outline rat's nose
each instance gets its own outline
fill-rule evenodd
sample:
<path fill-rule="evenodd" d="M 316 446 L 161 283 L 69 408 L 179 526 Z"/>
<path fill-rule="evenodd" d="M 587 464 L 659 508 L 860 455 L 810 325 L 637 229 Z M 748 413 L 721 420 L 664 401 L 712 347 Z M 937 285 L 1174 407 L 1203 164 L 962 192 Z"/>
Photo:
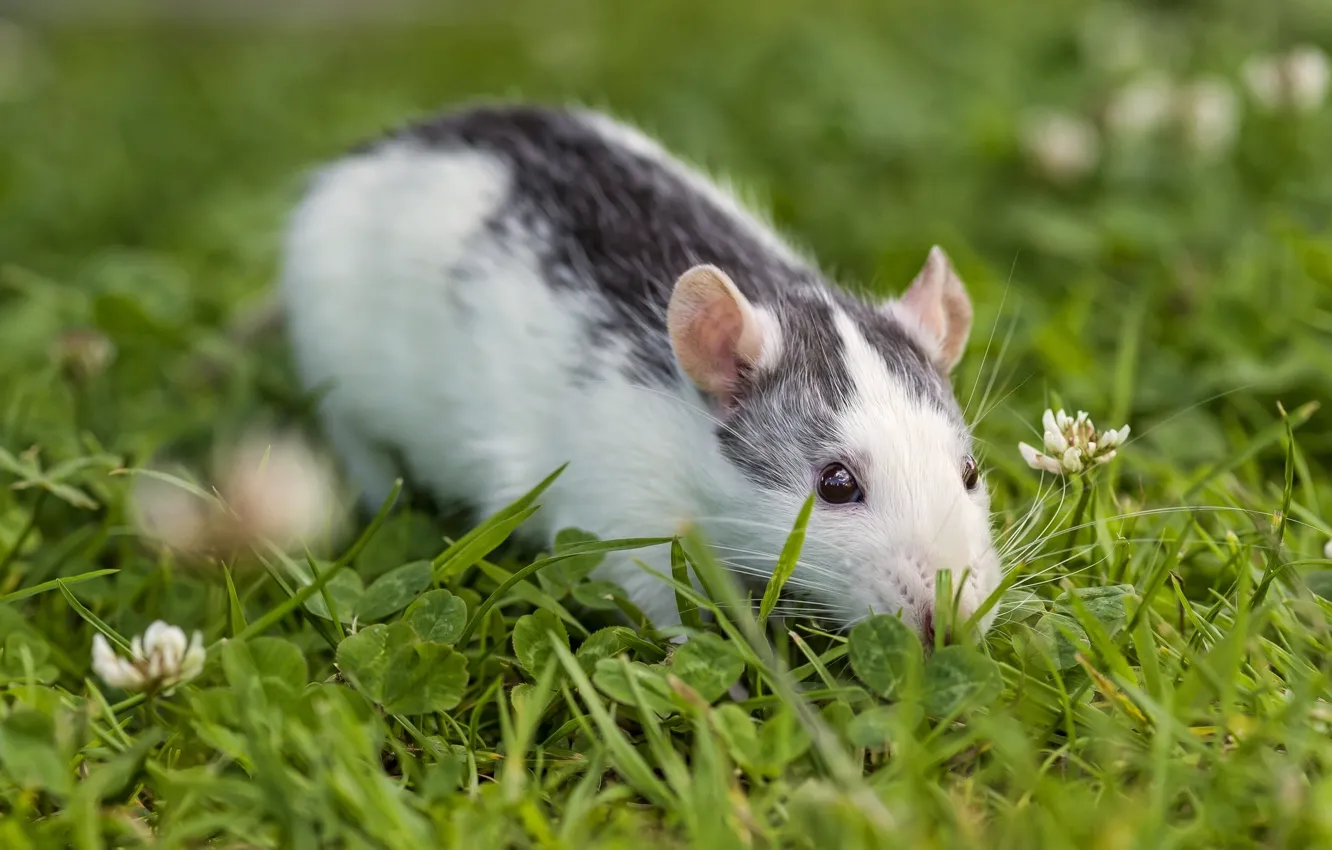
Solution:
<path fill-rule="evenodd" d="M 926 609 L 921 612 L 921 618 L 920 629 L 922 642 L 927 649 L 933 647 L 935 639 L 934 617 L 932 611 Z"/>
<path fill-rule="evenodd" d="M 931 608 L 923 607 L 919 610 L 919 618 L 920 624 L 919 628 L 921 641 L 927 652 L 935 648 L 936 633 L 935 617 Z M 953 634 L 951 628 L 942 635 L 944 645 L 952 644 L 953 640 Z"/>

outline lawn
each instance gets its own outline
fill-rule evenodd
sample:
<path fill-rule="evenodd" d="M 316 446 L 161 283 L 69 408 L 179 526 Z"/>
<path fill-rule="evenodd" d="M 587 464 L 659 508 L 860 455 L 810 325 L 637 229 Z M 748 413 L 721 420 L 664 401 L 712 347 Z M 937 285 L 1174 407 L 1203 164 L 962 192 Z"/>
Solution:
<path fill-rule="evenodd" d="M 453 4 L 413 21 L 250 18 L 219 1 L 208 20 L 103 18 L 57 22 L 35 2 L 0 26 L 0 848 L 961 847 L 1332 846 L 1332 493 L 1332 105 L 1320 104 L 1308 64 L 1282 78 L 1267 59 L 1307 44 L 1332 50 L 1332 4 L 1204 0 L 1108 5 L 1052 0 L 1016 7 L 982 0 L 576 2 Z M 540 501 L 540 490 L 491 518 L 442 517 L 411 491 L 304 555 L 253 541 L 211 560 L 161 548 L 142 535 L 133 495 L 163 476 L 212 489 L 217 451 L 256 427 L 314 430 L 278 334 L 237 334 L 271 288 L 283 220 L 311 166 L 403 121 L 478 95 L 583 101 L 634 119 L 683 155 L 743 185 L 847 287 L 899 292 L 936 242 L 952 254 L 977 305 L 976 329 L 956 383 L 981 445 L 1009 578 L 986 638 L 928 652 L 886 616 L 846 631 L 754 613 L 696 538 L 601 542 L 569 529 L 552 552 L 522 551 L 503 539 Z M 709 592 L 678 594 L 697 636 L 681 649 L 640 621 L 616 589 L 587 578 L 606 548 L 671 546 L 677 581 L 693 571 Z M 92 669 L 94 635 L 119 652 L 157 619 L 203 635 L 203 669 L 170 693 L 120 688 Z M 1132 427 L 1112 462 L 1068 477 L 1030 469 L 1017 444 L 1041 445 L 1045 409 L 1087 410 L 1100 428 Z"/>

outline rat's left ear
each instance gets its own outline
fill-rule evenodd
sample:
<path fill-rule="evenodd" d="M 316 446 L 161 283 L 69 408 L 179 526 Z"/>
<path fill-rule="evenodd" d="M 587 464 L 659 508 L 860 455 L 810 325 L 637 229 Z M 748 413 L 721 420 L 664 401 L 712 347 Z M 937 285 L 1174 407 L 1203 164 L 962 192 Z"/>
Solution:
<path fill-rule="evenodd" d="M 900 317 L 918 323 L 925 332 L 927 339 L 935 343 L 935 359 L 945 372 L 951 372 L 961 357 L 971 328 L 973 312 L 969 297 L 962 282 L 944 251 L 935 245 L 930 251 L 925 264 L 903 296 L 892 305 Z"/>
<path fill-rule="evenodd" d="M 774 339 L 750 303 L 723 271 L 711 265 L 698 265 L 685 272 L 677 281 L 668 305 L 667 326 L 674 352 L 682 369 L 699 389 L 716 399 L 725 408 L 734 402 L 742 373 L 759 362 L 765 350 L 771 349 Z"/>

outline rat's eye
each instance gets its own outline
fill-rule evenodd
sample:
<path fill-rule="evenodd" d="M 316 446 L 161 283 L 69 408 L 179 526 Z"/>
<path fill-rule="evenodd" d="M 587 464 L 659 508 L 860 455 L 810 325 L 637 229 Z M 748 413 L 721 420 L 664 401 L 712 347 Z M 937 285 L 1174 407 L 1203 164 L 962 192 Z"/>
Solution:
<path fill-rule="evenodd" d="M 839 463 L 833 463 L 823 468 L 819 476 L 818 491 L 820 498 L 829 503 L 836 504 L 843 504 L 863 501 L 863 494 L 860 487 L 851 473 L 845 466 Z"/>
<path fill-rule="evenodd" d="M 974 490 L 978 483 L 979 479 L 979 473 L 977 464 L 973 457 L 969 455 L 963 460 L 962 473 L 963 483 L 967 490 Z"/>

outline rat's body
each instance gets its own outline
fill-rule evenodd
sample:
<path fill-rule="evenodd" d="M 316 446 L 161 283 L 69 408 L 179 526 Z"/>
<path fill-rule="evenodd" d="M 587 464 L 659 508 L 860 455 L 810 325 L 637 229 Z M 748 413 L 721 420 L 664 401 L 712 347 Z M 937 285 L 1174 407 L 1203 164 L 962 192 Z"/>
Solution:
<path fill-rule="evenodd" d="M 972 610 L 999 582 L 983 486 L 976 487 L 968 433 L 945 376 L 964 343 L 971 313 L 960 284 L 938 250 L 903 301 L 869 305 L 827 284 L 815 267 L 731 197 L 638 132 L 595 113 L 499 106 L 468 109 L 409 128 L 332 164 L 321 173 L 292 220 L 281 289 L 300 373 L 307 386 L 329 386 L 320 411 L 330 440 L 368 503 L 378 505 L 399 473 L 445 501 L 461 501 L 484 513 L 499 509 L 568 461 L 526 531 L 545 544 L 556 530 L 573 525 L 605 538 L 669 535 L 696 522 L 737 572 L 762 582 L 809 490 L 820 490 L 801 564 L 788 586 L 834 620 L 849 622 L 875 609 L 929 629 L 936 570 L 972 573 L 961 607 Z M 631 563 L 634 556 L 669 574 L 665 547 L 609 556 L 598 576 L 618 582 L 658 626 L 678 623 L 673 591 Z"/>

